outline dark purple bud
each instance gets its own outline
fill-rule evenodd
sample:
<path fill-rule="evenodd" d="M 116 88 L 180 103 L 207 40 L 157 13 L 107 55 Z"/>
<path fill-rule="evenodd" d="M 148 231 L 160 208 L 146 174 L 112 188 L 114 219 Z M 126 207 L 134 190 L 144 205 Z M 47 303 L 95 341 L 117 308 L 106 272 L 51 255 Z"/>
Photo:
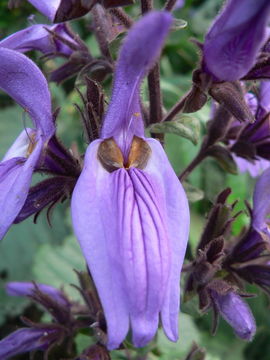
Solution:
<path fill-rule="evenodd" d="M 191 89 L 186 95 L 182 101 L 184 102 L 183 110 L 181 110 L 185 113 L 195 112 L 201 109 L 205 104 L 207 100 L 207 92 L 209 88 L 211 80 L 211 78 L 208 74 L 204 73 L 203 73 L 199 70 L 195 70 L 192 77 L 193 85 Z"/>
<path fill-rule="evenodd" d="M 52 286 L 44 284 L 37 284 L 29 282 L 9 282 L 6 286 L 6 291 L 8 295 L 13 296 L 33 296 L 36 290 L 38 290 L 43 293 L 50 297 L 55 301 L 61 305 L 68 306 L 69 306 L 69 303 L 66 297 L 61 291 L 57 289 Z"/>
<path fill-rule="evenodd" d="M 255 63 L 259 51 L 266 39 L 266 28 L 269 17 L 270 9 L 270 2 L 267 0 L 244 0 L 228 0 L 223 9 L 212 25 L 206 36 L 203 52 L 203 64 L 205 71 L 213 75 L 216 80 L 221 81 L 235 81 L 246 75 Z"/>
<path fill-rule="evenodd" d="M 218 238 L 227 234 L 230 229 L 231 224 L 234 219 L 232 215 L 232 211 L 235 205 L 226 204 L 226 201 L 231 192 L 232 191 L 228 188 L 220 193 L 217 198 L 215 203 L 210 212 L 208 216 L 207 222 L 203 232 L 197 249 L 201 249 L 201 250 L 205 249 L 208 244 L 214 239 Z"/>
<path fill-rule="evenodd" d="M 0 341 L 0 356 L 1 360 L 6 360 L 18 354 L 24 353 L 35 350 L 46 350 L 52 343 L 56 341 L 59 335 L 59 329 L 53 329 L 49 327 L 45 327 L 43 328 L 22 328 L 12 333 Z"/>
<path fill-rule="evenodd" d="M 213 301 L 217 309 L 220 314 L 229 324 L 234 330 L 237 336 L 239 336 L 241 339 L 251 341 L 255 335 L 256 329 L 256 325 L 255 320 L 251 311 L 249 307 L 246 303 L 240 296 L 231 291 L 224 295 L 212 290 L 211 295 Z"/>
<path fill-rule="evenodd" d="M 248 121 L 252 123 L 256 120 L 255 119 L 250 109 L 245 100 L 241 87 L 238 83 L 233 83 L 226 82 L 222 83 L 213 84 L 210 89 L 209 93 L 213 98 L 229 112 L 238 120 L 241 122 Z"/>

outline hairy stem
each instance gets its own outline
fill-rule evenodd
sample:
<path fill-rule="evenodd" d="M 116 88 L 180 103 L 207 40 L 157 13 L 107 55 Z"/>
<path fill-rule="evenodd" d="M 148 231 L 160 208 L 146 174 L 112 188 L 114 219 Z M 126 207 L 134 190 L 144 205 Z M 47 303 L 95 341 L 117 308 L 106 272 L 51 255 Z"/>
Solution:
<path fill-rule="evenodd" d="M 133 25 L 133 21 L 123 9 L 119 8 L 113 8 L 109 10 L 110 13 L 118 19 L 121 23 L 123 25 L 127 28 L 129 28 Z"/>
<path fill-rule="evenodd" d="M 172 11 L 177 1 L 178 0 L 167 0 L 167 1 L 164 7 L 164 10 L 171 11 Z"/>
<path fill-rule="evenodd" d="M 207 153 L 206 149 L 202 146 L 200 150 L 196 156 L 192 161 L 183 171 L 178 177 L 181 182 L 184 181 L 193 170 L 207 157 Z"/>

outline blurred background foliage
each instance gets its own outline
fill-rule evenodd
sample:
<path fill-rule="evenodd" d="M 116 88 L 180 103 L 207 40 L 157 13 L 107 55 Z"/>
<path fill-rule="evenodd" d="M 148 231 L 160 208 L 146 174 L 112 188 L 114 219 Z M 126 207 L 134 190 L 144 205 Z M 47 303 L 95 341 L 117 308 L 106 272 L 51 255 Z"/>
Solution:
<path fill-rule="evenodd" d="M 37 224 L 33 225 L 31 218 L 21 224 L 13 226 L 0 245 L 0 339 L 21 324 L 18 315 L 23 312 L 38 319 L 42 316 L 42 312 L 26 300 L 7 296 L 3 288 L 7 281 L 35 281 L 47 283 L 58 287 L 62 286 L 69 295 L 79 300 L 79 295 L 69 284 L 78 282 L 73 269 L 82 270 L 85 266 L 84 260 L 72 231 L 68 201 L 55 209 L 52 219 L 52 226 L 48 225 L 45 213 L 39 217 Z M 160 330 L 155 347 L 150 345 L 149 359 L 184 359 L 193 342 L 206 349 L 206 360 L 216 360 L 269 359 L 270 345 L 270 315 L 268 302 L 264 294 L 260 293 L 258 297 L 249 301 L 257 321 L 258 331 L 253 343 L 246 343 L 235 337 L 231 328 L 222 320 L 215 338 L 210 334 L 211 322 L 211 314 L 201 316 L 196 309 L 196 304 L 191 302 L 183 304 L 179 322 L 180 330 L 180 340 L 175 344 L 168 341 Z M 187 20 L 187 26 L 183 29 L 172 32 L 166 44 L 161 63 L 162 78 L 161 83 L 165 109 L 171 108 L 189 88 L 191 84 L 191 73 L 200 59 L 198 47 L 189 39 L 194 38 L 201 41 L 212 20 L 217 15 L 222 0 L 187 0 L 183 8 L 174 12 L 175 17 Z M 239 200 L 236 211 L 244 211 L 233 226 L 233 233 L 239 233 L 243 225 L 248 224 L 249 220 L 245 207 L 244 200 L 251 202 L 254 181 L 246 174 L 231 175 L 223 171 L 214 160 L 207 159 L 192 174 L 189 179 L 191 186 L 190 197 L 198 201 L 191 203 L 191 231 L 188 255 L 194 251 L 205 222 L 206 215 L 219 191 L 227 187 L 232 187 L 231 202 Z M 75 79 L 70 79 L 60 86 L 50 84 L 53 100 L 53 108 L 61 107 L 57 125 L 58 135 L 67 146 L 77 143 L 80 149 L 86 148 L 78 111 L 74 108 L 74 103 L 80 104 L 80 99 L 74 87 Z M 11 99 L 0 92 L 0 155 L 2 156 L 28 121 L 22 109 L 12 103 Z M 27 26 L 32 22 L 46 23 L 46 20 L 24 1 L 20 1 L 21 7 L 9 11 L 6 0 L 1 0 L 0 5 L 0 34 L 1 38 Z M 199 144 L 195 145 L 189 140 L 174 134 L 168 134 L 165 138 L 165 148 L 169 158 L 178 175 L 193 158 L 198 150 Z M 94 57 L 100 55 L 98 46 L 91 32 L 91 14 L 82 19 L 71 22 L 72 28 L 79 33 L 88 45 Z M 198 144 L 205 131 L 205 126 L 209 116 L 210 105 L 208 104 L 200 111 L 191 115 L 197 127 Z M 40 66 L 46 75 L 55 65 L 55 59 L 45 63 L 34 53 L 29 54 Z M 91 339 L 81 333 L 76 340 L 77 347 L 81 350 L 90 344 Z M 140 13 L 139 4 L 127 8 L 133 16 L 138 17 Z M 111 85 L 111 76 L 103 83 L 106 93 L 108 102 Z M 127 359 L 126 354 L 121 351 L 113 351 L 112 359 Z M 134 352 L 131 347 L 130 354 L 143 357 L 149 348 Z M 115 57 L 120 43 L 118 39 L 111 47 Z M 145 83 L 142 90 L 143 99 L 147 100 Z M 161 7 L 165 2 L 160 0 L 155 2 L 157 8 Z M 29 359 L 28 355 L 15 357 L 17 359 Z M 35 18 L 30 20 L 29 15 L 35 13 Z M 250 288 L 250 292 L 256 292 L 255 288 Z"/>

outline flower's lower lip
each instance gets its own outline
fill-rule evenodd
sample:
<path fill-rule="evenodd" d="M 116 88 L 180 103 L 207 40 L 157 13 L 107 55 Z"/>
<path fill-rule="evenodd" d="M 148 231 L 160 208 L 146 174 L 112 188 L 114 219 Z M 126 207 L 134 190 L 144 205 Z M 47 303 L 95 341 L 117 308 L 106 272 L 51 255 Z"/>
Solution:
<path fill-rule="evenodd" d="M 150 147 L 145 140 L 134 135 L 131 145 L 128 156 L 125 162 L 124 157 L 120 149 L 113 138 L 106 139 L 103 141 L 101 143 L 98 150 L 98 158 L 103 166 L 107 171 L 112 172 L 120 168 L 130 169 L 132 167 L 143 169 L 147 164 L 151 151 Z"/>

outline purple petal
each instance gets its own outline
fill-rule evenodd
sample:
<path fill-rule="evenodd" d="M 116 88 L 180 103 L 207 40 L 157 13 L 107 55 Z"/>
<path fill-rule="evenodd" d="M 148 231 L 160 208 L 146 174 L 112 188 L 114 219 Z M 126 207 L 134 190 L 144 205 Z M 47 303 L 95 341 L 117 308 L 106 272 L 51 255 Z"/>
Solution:
<path fill-rule="evenodd" d="M 73 193 L 71 207 L 73 224 L 76 235 L 79 241 L 85 258 L 92 275 L 101 300 L 107 323 L 108 342 L 106 346 L 110 349 L 117 348 L 124 339 L 128 331 L 129 323 L 129 318 L 127 298 L 123 284 L 125 283 L 122 272 L 122 259 L 120 258 L 116 247 L 118 242 L 116 224 L 119 215 L 112 213 L 113 209 L 109 195 L 111 195 L 111 179 L 110 175 L 97 160 L 97 150 L 101 140 L 96 140 L 89 145 L 85 158 L 85 163 L 83 171 L 77 183 Z"/>
<path fill-rule="evenodd" d="M 143 121 L 141 115 L 139 105 L 139 90 L 140 84 L 147 72 L 153 65 L 159 54 L 172 21 L 171 15 L 166 12 L 151 12 L 138 21 L 129 32 L 121 49 L 116 68 L 114 84 L 111 101 L 102 128 L 102 138 L 114 137 L 125 155 L 134 135 L 142 137 L 144 133 Z"/>
<path fill-rule="evenodd" d="M 8 150 L 5 155 L 1 162 L 2 163 L 13 158 L 26 158 L 27 156 L 28 151 L 30 143 L 35 136 L 36 131 L 30 128 L 25 128 L 20 134 Z"/>
<path fill-rule="evenodd" d="M 144 346 L 152 339 L 157 330 L 159 313 L 162 313 L 162 319 L 165 332 L 170 339 L 177 340 L 177 336 L 180 290 L 180 273 L 188 237 L 189 221 L 188 203 L 182 187 L 172 169 L 161 146 L 156 140 L 147 140 L 152 150 L 152 154 L 144 171 L 134 168 L 127 170 L 122 168 L 109 174 L 97 160 L 97 151 L 100 141 L 93 142 L 87 150 L 84 169 L 76 185 L 72 199 L 72 215 L 74 228 L 95 283 L 104 309 L 108 330 L 108 349 L 117 348 L 124 339 L 128 330 L 128 321 L 130 317 L 134 346 Z"/>
<path fill-rule="evenodd" d="M 253 115 L 255 116 L 256 112 L 257 112 L 258 104 L 258 100 L 256 96 L 255 95 L 255 94 L 249 92 L 245 94 L 245 99 Z"/>
<path fill-rule="evenodd" d="M 51 334 L 56 332 L 55 330 L 47 329 L 22 328 L 10 334 L 10 335 L 0 341 L 0 356 L 1 360 L 6 360 L 16 355 L 34 350 L 42 349 L 45 350 L 50 343 L 49 337 L 50 339 Z"/>
<path fill-rule="evenodd" d="M 36 126 L 47 139 L 53 134 L 55 130 L 52 118 L 51 107 L 51 100 L 47 82 L 45 78 L 37 66 L 29 59 L 16 51 L 4 48 L 0 48 L 0 60 L 1 64 L 0 71 L 0 88 L 9 94 L 17 103 L 21 105 L 30 116 Z"/>
<path fill-rule="evenodd" d="M 32 4 L 37 10 L 53 22 L 57 11 L 59 6 L 61 2 L 61 0 L 28 0 L 28 2 Z"/>
<path fill-rule="evenodd" d="M 261 117 L 266 115 L 266 114 L 270 112 L 270 81 L 261 81 L 260 86 L 260 91 L 259 104 L 263 114 L 260 115 Z"/>
<path fill-rule="evenodd" d="M 56 39 L 53 35 L 46 30 L 47 29 L 54 32 L 60 36 L 71 42 L 75 45 L 77 45 L 75 41 L 71 37 L 66 30 L 66 25 L 62 24 L 50 26 L 49 25 L 38 24 L 29 27 L 23 30 L 17 32 L 0 41 L 0 47 L 8 48 L 14 50 L 18 51 L 23 53 L 28 51 L 35 50 L 42 52 L 44 54 L 58 53 L 65 55 L 69 55 L 73 52 L 68 46 L 63 44 L 60 40 Z"/>
<path fill-rule="evenodd" d="M 248 160 L 238 156 L 233 153 L 232 152 L 233 159 L 235 162 L 240 173 L 248 172 L 252 177 L 257 177 L 261 175 L 264 171 L 265 170 L 270 167 L 270 161 L 262 158 L 258 158 L 258 159 L 252 162 Z"/>
<path fill-rule="evenodd" d="M 24 204 L 31 184 L 32 175 L 35 167 L 40 157 L 44 142 L 39 139 L 37 142 L 33 151 L 27 159 L 23 157 L 14 157 L 6 161 L 0 163 L 0 210 L 1 214 L 0 223 L 0 239 L 3 237 L 17 216 Z"/>
<path fill-rule="evenodd" d="M 237 335 L 244 340 L 251 341 L 255 334 L 256 330 L 256 325 L 255 320 L 251 311 L 249 307 L 246 303 L 240 296 L 236 294 L 231 291 L 225 295 L 221 295 L 214 291 L 211 291 L 213 299 L 221 315 L 230 325 L 234 330 Z"/>
<path fill-rule="evenodd" d="M 206 67 L 206 71 L 210 72 L 217 80 L 228 81 L 234 81 L 239 79 L 245 75 L 251 68 L 254 64 L 259 51 L 266 39 L 266 26 L 269 18 L 270 8 L 270 2 L 267 0 L 229 0 L 207 34 L 205 39 L 204 50 L 204 63 Z"/>
<path fill-rule="evenodd" d="M 49 285 L 43 284 L 38 284 L 40 283 L 35 284 L 30 282 L 10 282 L 6 284 L 6 291 L 8 295 L 13 296 L 29 296 L 33 295 L 36 289 L 40 290 L 43 293 L 47 295 L 60 304 L 64 306 L 70 305 L 69 304 L 66 298 L 61 291 L 54 287 Z"/>
<path fill-rule="evenodd" d="M 270 196 L 270 168 L 268 168 L 259 178 L 256 183 L 254 191 L 253 200 L 253 226 L 258 232 L 262 232 L 269 233 L 267 222 L 267 217 L 270 213 L 270 200 L 269 202 Z"/>

